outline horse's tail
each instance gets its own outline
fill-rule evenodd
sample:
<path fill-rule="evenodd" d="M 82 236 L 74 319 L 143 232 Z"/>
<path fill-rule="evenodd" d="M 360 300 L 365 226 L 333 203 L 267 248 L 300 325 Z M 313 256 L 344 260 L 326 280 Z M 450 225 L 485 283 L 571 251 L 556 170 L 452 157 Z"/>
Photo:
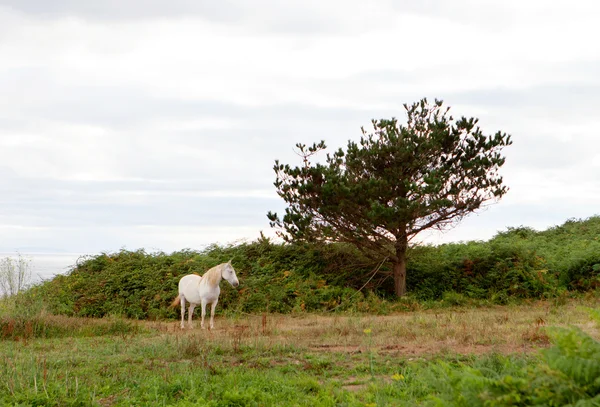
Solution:
<path fill-rule="evenodd" d="M 180 304 L 180 295 L 178 295 L 171 304 L 171 307 L 175 307 Z"/>

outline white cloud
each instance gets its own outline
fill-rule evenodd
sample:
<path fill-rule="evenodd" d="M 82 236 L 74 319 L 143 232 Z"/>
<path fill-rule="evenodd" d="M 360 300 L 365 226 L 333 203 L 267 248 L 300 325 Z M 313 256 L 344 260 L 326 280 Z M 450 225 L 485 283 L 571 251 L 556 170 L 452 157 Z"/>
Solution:
<path fill-rule="evenodd" d="M 274 191 L 273 159 L 298 163 L 292 148 L 297 141 L 309 143 L 323 139 L 334 149 L 360 136 L 360 126 L 369 127 L 370 118 L 403 117 L 402 105 L 424 97 L 444 99 L 457 115 L 477 116 L 485 133 L 502 130 L 513 135 L 514 145 L 506 149 L 505 179 L 511 190 L 503 201 L 441 236 L 430 236 L 433 241 L 491 237 L 497 230 L 521 224 L 537 227 L 559 223 L 568 218 L 592 216 L 600 199 L 597 183 L 600 142 L 598 127 L 600 50 L 593 41 L 600 36 L 600 7 L 593 1 L 524 2 L 513 0 L 502 2 L 463 0 L 456 2 L 335 1 L 247 2 L 231 0 L 221 2 L 132 0 L 127 2 L 4 0 L 0 2 L 0 208 L 0 248 L 45 247 L 81 251 L 144 247 L 168 250 L 253 237 L 269 226 L 264 213 L 285 207 Z"/>

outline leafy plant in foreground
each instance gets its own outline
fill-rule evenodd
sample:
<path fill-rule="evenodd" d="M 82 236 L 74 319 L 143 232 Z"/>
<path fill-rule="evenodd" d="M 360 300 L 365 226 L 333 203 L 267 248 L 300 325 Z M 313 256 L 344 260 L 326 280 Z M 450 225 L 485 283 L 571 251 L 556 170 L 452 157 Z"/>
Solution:
<path fill-rule="evenodd" d="M 525 367 L 508 375 L 493 378 L 487 377 L 484 370 L 465 367 L 459 370 L 446 368 L 441 370 L 446 376 L 441 382 L 440 394 L 434 398 L 433 404 L 441 406 L 551 406 L 570 406 L 575 407 L 600 406 L 600 342 L 577 327 L 559 328 L 555 327 L 548 330 L 554 346 L 548 349 L 542 350 L 540 363 L 533 366 Z M 600 325 L 600 309 L 590 310 L 590 314 L 598 325 Z"/>

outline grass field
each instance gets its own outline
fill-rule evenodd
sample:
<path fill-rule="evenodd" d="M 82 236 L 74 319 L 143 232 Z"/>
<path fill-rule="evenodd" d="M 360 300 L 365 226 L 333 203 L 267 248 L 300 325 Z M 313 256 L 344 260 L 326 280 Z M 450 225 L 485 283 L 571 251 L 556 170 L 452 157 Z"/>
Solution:
<path fill-rule="evenodd" d="M 600 334 L 582 306 L 593 306 L 592 300 L 580 299 L 565 303 L 537 302 L 523 305 L 486 308 L 448 308 L 383 316 L 337 314 L 257 315 L 217 316 L 214 331 L 180 329 L 178 322 L 143 322 L 112 318 L 98 320 L 39 315 L 22 320 L 3 317 L 0 345 L 0 401 L 2 405 L 97 406 L 163 405 L 168 406 L 270 406 L 334 406 L 417 405 L 432 402 L 432 396 L 443 391 L 449 368 L 464 366 L 485 369 L 490 376 L 508 374 L 538 359 L 537 348 L 549 346 L 546 326 L 577 326 L 598 339 Z"/>

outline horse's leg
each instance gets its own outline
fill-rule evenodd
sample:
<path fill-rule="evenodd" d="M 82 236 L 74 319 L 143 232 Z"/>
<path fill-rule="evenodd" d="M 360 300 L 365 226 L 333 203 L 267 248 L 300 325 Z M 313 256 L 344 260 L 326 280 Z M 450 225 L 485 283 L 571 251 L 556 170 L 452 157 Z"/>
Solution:
<path fill-rule="evenodd" d="M 192 319 L 193 314 L 196 304 L 192 303 L 191 302 L 188 311 L 188 325 L 191 330 L 193 328 Z"/>
<path fill-rule="evenodd" d="M 201 329 L 204 329 L 205 327 L 204 322 L 206 311 L 206 301 L 203 299 L 202 298 L 201 305 Z"/>
<path fill-rule="evenodd" d="M 211 331 L 214 327 L 214 319 L 215 309 L 217 305 L 218 301 L 218 299 L 217 299 L 211 304 L 211 308 L 210 327 Z"/>
<path fill-rule="evenodd" d="M 181 295 L 180 293 L 181 314 L 181 329 L 184 329 L 184 324 L 185 306 L 185 298 L 182 293 Z"/>

